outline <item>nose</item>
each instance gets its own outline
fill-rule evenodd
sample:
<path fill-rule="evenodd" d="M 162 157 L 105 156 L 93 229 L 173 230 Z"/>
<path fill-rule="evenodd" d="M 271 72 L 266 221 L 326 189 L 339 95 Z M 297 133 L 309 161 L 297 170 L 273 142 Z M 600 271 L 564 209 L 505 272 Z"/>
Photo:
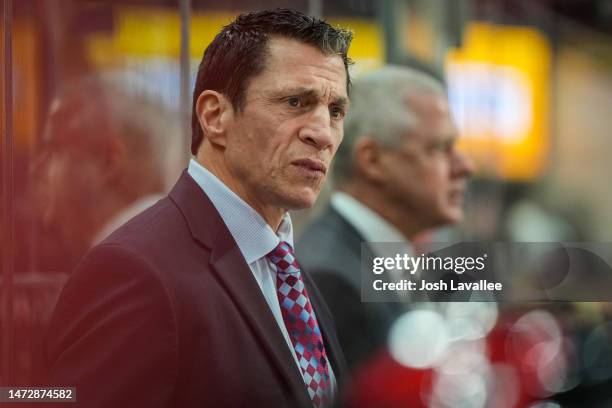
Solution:
<path fill-rule="evenodd" d="M 322 150 L 332 145 L 334 140 L 330 113 L 327 106 L 320 106 L 313 110 L 311 115 L 308 115 L 305 119 L 306 123 L 301 127 L 298 133 L 298 136 L 301 141 L 318 149 L 316 150 Z"/>
<path fill-rule="evenodd" d="M 453 164 L 452 169 L 454 177 L 468 178 L 474 174 L 475 170 L 475 165 L 472 159 L 462 152 L 456 149 L 453 156 Z"/>

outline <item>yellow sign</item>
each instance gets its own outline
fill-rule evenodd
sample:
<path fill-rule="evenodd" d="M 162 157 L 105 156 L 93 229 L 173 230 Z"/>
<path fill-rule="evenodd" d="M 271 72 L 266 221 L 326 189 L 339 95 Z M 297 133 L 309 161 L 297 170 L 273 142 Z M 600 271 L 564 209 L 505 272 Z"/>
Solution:
<path fill-rule="evenodd" d="M 178 59 L 180 52 L 180 17 L 177 11 L 158 8 L 130 7 L 123 7 L 115 9 L 115 31 L 110 34 L 98 34 L 90 36 L 88 43 L 89 54 L 93 62 L 99 66 L 111 66 L 118 63 L 125 57 L 142 59 L 163 57 Z M 382 31 L 376 21 L 356 18 L 336 18 L 328 20 L 330 24 L 340 26 L 353 31 L 354 39 L 350 49 L 349 57 L 356 61 L 359 70 L 368 69 L 382 64 L 384 56 L 383 39 Z M 193 60 L 199 62 L 204 50 L 223 26 L 229 23 L 235 18 L 237 13 L 223 12 L 201 12 L 191 14 L 190 29 L 190 55 Z"/>
<path fill-rule="evenodd" d="M 530 180 L 540 175 L 547 165 L 549 146 L 549 82 L 551 58 L 550 46 L 546 38 L 538 31 L 532 28 L 511 26 L 501 26 L 484 23 L 470 23 L 466 29 L 464 46 L 449 53 L 447 63 L 450 102 L 462 136 L 461 147 L 476 161 L 480 174 L 512 180 Z"/>

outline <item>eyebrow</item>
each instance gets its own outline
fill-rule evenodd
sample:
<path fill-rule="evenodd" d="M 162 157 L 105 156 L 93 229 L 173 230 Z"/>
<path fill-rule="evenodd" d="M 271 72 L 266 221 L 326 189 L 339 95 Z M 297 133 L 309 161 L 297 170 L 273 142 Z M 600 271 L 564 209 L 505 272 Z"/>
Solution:
<path fill-rule="evenodd" d="M 286 95 L 300 96 L 308 98 L 318 97 L 320 95 L 315 89 L 311 88 L 299 87 L 294 88 L 285 88 L 278 90 L 275 94 L 281 95 L 285 96 Z M 332 101 L 332 104 L 340 106 L 344 108 L 348 105 L 348 98 L 341 96 L 335 96 Z"/>

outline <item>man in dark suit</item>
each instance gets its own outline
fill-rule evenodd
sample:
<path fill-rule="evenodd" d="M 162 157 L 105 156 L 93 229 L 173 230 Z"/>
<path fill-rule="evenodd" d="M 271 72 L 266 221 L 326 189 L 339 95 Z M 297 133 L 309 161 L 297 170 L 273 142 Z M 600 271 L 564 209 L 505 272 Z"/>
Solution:
<path fill-rule="evenodd" d="M 349 81 L 347 50 L 352 36 L 321 21 L 288 9 L 243 14 L 219 33 L 205 52 L 198 73 L 194 95 L 192 161 L 168 196 L 114 232 L 85 256 L 62 292 L 50 326 L 47 347 L 52 384 L 76 387 L 77 407 L 158 407 L 329 406 L 343 379 L 344 361 L 329 314 L 319 292 L 294 258 L 292 226 L 287 210 L 311 207 L 316 200 L 329 165 L 342 139 Z"/>
<path fill-rule="evenodd" d="M 472 173 L 472 164 L 455 146 L 457 135 L 450 114 L 444 85 L 431 75 L 408 67 L 387 66 L 360 77 L 355 83 L 351 95 L 351 111 L 345 123 L 345 138 L 335 160 L 334 169 L 335 191 L 325 214 L 308 227 L 296 245 L 305 269 L 309 270 L 327 302 L 336 323 L 339 339 L 350 368 L 355 369 L 385 345 L 391 324 L 405 310 L 399 297 L 397 302 L 361 302 L 361 274 L 362 242 L 365 259 L 390 254 L 378 253 L 382 246 L 371 246 L 366 243 L 381 242 L 403 243 L 410 252 L 409 241 L 424 230 L 459 221 L 463 217 L 462 204 L 466 178 Z"/>

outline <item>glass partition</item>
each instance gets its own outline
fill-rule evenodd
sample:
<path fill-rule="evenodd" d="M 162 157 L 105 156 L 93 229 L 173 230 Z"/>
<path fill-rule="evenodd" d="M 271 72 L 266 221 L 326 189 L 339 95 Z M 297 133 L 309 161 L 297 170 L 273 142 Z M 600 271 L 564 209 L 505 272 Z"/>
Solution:
<path fill-rule="evenodd" d="M 473 0 L 299 0 L 238 0 L 222 2 L 210 0 L 2 0 L 0 12 L 1 99 L 0 132 L 0 385 L 45 385 L 44 331 L 59 293 L 81 256 L 115 228 L 166 194 L 189 161 L 191 102 L 195 74 L 205 48 L 219 30 L 240 12 L 285 6 L 319 16 L 353 31 L 351 75 L 355 78 L 387 63 L 414 67 L 441 79 L 447 86 L 450 102 L 461 136 L 459 146 L 479 164 L 467 194 L 465 219 L 458 225 L 422 233 L 417 242 L 454 241 L 610 241 L 612 190 L 609 185 L 612 117 L 612 12 L 605 0 L 584 2 Z M 427 395 L 432 406 L 489 406 L 496 393 L 509 392 L 517 404 L 550 398 L 559 401 L 590 395 L 611 403 L 612 370 L 609 347 L 611 311 L 608 303 L 536 306 L 488 305 L 472 312 L 490 318 L 489 331 L 473 349 L 461 349 L 469 359 L 489 358 L 487 365 L 504 380 L 493 387 L 492 382 L 454 383 L 437 367 L 416 370 L 392 360 L 374 367 L 412 384 L 427 378 L 431 387 L 409 390 L 412 395 Z M 529 345 L 539 357 L 564 366 L 545 366 L 544 373 L 554 384 L 537 396 L 518 385 L 492 355 L 507 346 L 499 340 L 508 330 L 530 326 L 535 331 L 553 328 L 558 354 L 545 356 L 547 342 Z M 330 182 L 313 210 L 292 213 L 297 236 L 329 204 Z M 403 323 L 437 323 L 440 331 L 451 330 L 440 316 L 421 310 Z M 445 306 L 440 313 L 456 318 L 454 324 L 466 324 L 465 310 Z M 479 387 L 473 398 L 451 400 L 449 390 L 468 393 L 470 386 Z M 389 384 L 403 390 L 408 386 L 399 381 Z M 356 390 L 355 401 L 369 397 Z M 531 372 L 522 381 L 540 374 Z M 395 333 L 405 334 L 407 325 Z M 375 392 L 364 385 L 363 392 Z"/>

